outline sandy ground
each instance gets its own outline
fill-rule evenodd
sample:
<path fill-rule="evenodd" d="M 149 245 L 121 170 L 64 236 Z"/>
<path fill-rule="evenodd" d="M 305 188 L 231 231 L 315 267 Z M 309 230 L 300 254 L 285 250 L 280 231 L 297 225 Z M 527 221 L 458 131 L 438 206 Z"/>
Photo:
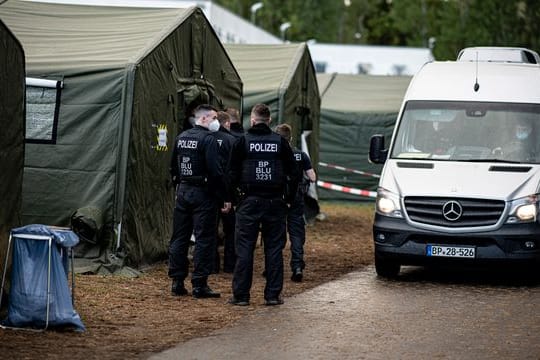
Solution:
<path fill-rule="evenodd" d="M 263 293 L 264 281 L 262 275 L 262 250 L 259 246 L 256 250 L 255 272 L 251 304 L 247 310 L 226 304 L 227 299 L 231 296 L 231 285 L 232 275 L 222 273 L 210 276 L 209 285 L 222 293 L 221 299 L 195 299 L 191 297 L 171 297 L 170 292 L 170 281 L 167 277 L 167 263 L 160 263 L 144 271 L 140 278 L 127 278 L 116 276 L 78 275 L 76 279 L 75 307 L 87 329 L 83 334 L 69 331 L 48 331 L 40 333 L 8 330 L 0 330 L 0 350 L 2 358 L 11 359 L 98 359 L 145 358 L 152 354 L 172 347 L 181 342 L 204 335 L 234 323 L 251 312 L 264 305 Z M 288 265 L 290 252 L 288 245 L 284 251 L 285 261 L 285 281 L 283 294 L 284 298 L 300 293 L 372 263 L 373 249 L 371 234 L 372 218 L 372 205 L 321 203 L 321 210 L 328 218 L 307 227 L 306 267 L 303 283 L 290 282 L 290 271 Z"/>

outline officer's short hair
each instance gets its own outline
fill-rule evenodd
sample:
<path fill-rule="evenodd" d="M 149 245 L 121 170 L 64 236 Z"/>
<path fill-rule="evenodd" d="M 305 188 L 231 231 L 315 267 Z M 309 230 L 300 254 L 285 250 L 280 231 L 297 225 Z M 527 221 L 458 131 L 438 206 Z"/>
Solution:
<path fill-rule="evenodd" d="M 225 111 L 230 117 L 230 121 L 231 123 L 235 123 L 240 122 L 240 117 L 238 109 L 232 107 L 228 107 Z"/>
<path fill-rule="evenodd" d="M 208 104 L 202 104 L 200 105 L 199 105 L 195 108 L 194 113 L 195 117 L 198 118 L 203 114 L 200 113 L 206 113 L 212 111 L 218 112 L 216 111 L 218 110 L 214 107 Z"/>
<path fill-rule="evenodd" d="M 290 142 L 292 135 L 292 127 L 287 124 L 279 124 L 281 125 L 277 125 L 275 129 L 275 132 L 282 136 L 283 138 L 289 142 Z"/>
<path fill-rule="evenodd" d="M 270 110 L 268 106 L 264 104 L 256 104 L 252 109 L 251 114 L 252 119 L 257 123 L 263 122 L 267 124 L 270 120 Z"/>
<path fill-rule="evenodd" d="M 219 111 L 218 113 L 217 111 L 217 118 L 221 126 L 231 121 L 231 117 L 228 113 L 223 111 Z"/>

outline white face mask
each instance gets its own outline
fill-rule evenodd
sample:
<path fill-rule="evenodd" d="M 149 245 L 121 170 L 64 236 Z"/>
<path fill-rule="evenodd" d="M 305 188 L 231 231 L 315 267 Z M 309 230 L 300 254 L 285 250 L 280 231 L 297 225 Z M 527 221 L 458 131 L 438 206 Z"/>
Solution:
<path fill-rule="evenodd" d="M 522 140 L 523 140 L 527 139 L 531 131 L 531 129 L 526 127 L 521 127 L 519 126 L 516 131 L 516 135 L 517 139 Z"/>
<path fill-rule="evenodd" d="M 219 120 L 215 119 L 211 121 L 208 126 L 208 130 L 212 132 L 217 132 L 219 130 L 220 126 Z"/>

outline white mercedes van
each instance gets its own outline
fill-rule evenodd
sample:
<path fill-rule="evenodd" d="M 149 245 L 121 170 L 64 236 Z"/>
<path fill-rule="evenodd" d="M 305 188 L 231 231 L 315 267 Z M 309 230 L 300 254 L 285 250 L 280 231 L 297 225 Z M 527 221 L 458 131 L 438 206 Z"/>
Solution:
<path fill-rule="evenodd" d="M 469 48 L 462 51 L 457 61 L 427 63 L 412 79 L 403 101 L 389 147 L 385 148 L 383 135 L 374 135 L 371 139 L 369 158 L 372 163 L 384 163 L 376 198 L 376 212 L 373 229 L 376 271 L 379 276 L 392 277 L 399 273 L 401 265 L 423 265 L 446 262 L 456 264 L 503 261 L 529 263 L 536 267 L 540 260 L 540 220 L 539 216 L 540 170 L 540 67 L 538 54 L 528 49 L 514 48 Z"/>

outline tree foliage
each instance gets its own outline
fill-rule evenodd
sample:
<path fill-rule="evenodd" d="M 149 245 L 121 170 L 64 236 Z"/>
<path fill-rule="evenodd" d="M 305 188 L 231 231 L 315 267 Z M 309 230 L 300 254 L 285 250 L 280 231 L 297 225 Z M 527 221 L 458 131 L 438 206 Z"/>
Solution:
<path fill-rule="evenodd" d="M 347 7 L 345 0 L 262 0 L 263 6 L 256 14 L 256 24 L 279 37 L 282 35 L 279 29 L 281 24 L 288 22 L 292 24 L 285 34 L 286 39 L 292 41 L 307 41 L 314 38 L 317 42 L 332 43 L 384 45 L 424 47 L 432 46 L 435 57 L 440 60 L 454 59 L 461 48 L 469 46 L 518 46 L 540 51 L 540 0 L 350 0 Z M 257 0 L 217 0 L 216 2 L 247 19 L 251 19 L 250 7 Z"/>

